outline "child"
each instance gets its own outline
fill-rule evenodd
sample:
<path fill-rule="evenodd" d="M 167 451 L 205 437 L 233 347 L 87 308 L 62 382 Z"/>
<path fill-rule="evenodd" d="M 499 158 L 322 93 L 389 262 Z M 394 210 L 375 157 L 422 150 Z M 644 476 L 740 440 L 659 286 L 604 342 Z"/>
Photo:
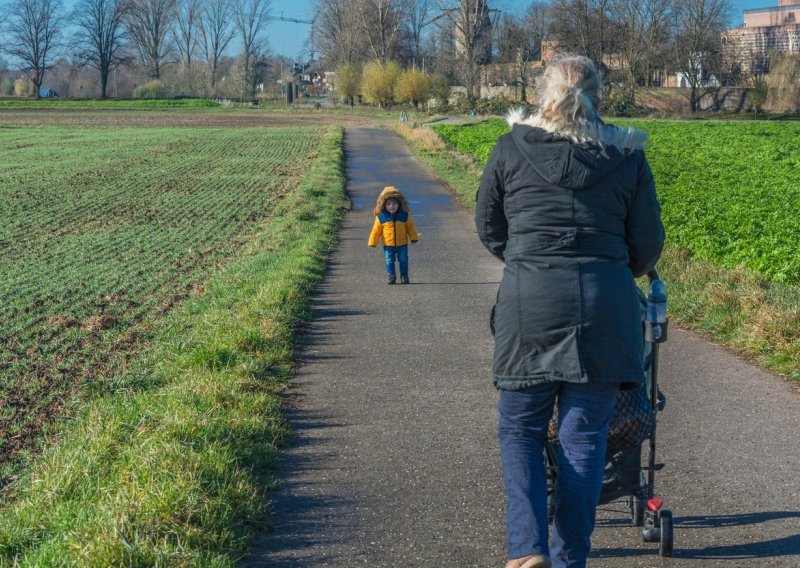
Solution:
<path fill-rule="evenodd" d="M 369 238 L 369 246 L 375 247 L 382 237 L 384 249 L 384 256 L 387 274 L 387 283 L 391 285 L 396 283 L 395 264 L 395 258 L 400 264 L 400 284 L 409 284 L 408 269 L 408 240 L 415 244 L 418 240 L 418 236 L 412 220 L 406 200 L 402 193 L 393 186 L 386 186 L 378 197 L 374 211 L 376 217 L 372 231 Z"/>

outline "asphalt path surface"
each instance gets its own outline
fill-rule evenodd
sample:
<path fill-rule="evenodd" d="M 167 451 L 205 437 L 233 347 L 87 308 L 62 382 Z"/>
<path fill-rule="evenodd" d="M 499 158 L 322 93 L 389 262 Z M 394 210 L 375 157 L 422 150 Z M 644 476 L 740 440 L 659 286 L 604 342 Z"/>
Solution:
<path fill-rule="evenodd" d="M 313 300 L 313 320 L 304 336 L 299 371 L 285 404 L 296 434 L 280 456 L 279 488 L 271 496 L 273 530 L 256 538 L 245 565 L 279 567 L 502 567 L 505 560 L 504 504 L 496 429 L 496 393 L 489 380 L 492 347 L 487 318 L 498 287 L 503 266 L 486 252 L 477 239 L 471 214 L 458 207 L 432 173 L 410 155 L 404 143 L 388 130 L 353 128 L 346 131 L 347 176 L 352 208 L 343 221 L 339 244 Z M 623 502 L 601 507 L 590 567 L 800 566 L 799 398 L 797 388 L 691 333 L 674 328 L 662 349 L 660 382 L 668 400 L 658 427 L 658 459 L 667 465 L 656 476 L 656 489 L 675 515 L 675 549 L 672 559 L 659 558 L 656 544 L 643 543 L 640 529 L 631 526 Z M 407 194 L 421 241 L 410 249 L 411 285 L 386 286 L 380 250 L 367 247 L 375 196 L 390 183 Z"/>

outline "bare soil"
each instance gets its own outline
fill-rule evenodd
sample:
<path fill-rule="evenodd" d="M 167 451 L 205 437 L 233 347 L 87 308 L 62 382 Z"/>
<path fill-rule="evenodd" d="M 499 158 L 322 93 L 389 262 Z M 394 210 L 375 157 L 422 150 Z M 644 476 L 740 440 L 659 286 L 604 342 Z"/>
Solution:
<path fill-rule="evenodd" d="M 340 125 L 344 127 L 358 127 L 383 125 L 397 120 L 396 113 L 387 111 L 385 115 L 371 111 L 367 115 L 358 110 L 341 109 L 289 110 L 241 109 L 193 109 L 177 110 L 173 109 L 143 110 L 85 109 L 43 109 L 34 110 L 26 109 L 3 109 L 0 113 L 0 127 L 25 127 L 49 125 L 84 128 L 104 127 L 211 128 L 294 127 L 321 127 L 331 125 Z"/>

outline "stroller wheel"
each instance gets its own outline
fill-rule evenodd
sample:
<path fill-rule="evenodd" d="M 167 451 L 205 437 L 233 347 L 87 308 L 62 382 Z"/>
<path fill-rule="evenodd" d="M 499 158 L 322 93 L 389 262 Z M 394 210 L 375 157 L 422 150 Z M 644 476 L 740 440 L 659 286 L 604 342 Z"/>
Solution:
<path fill-rule="evenodd" d="M 659 556 L 668 557 L 672 556 L 674 542 L 673 525 L 673 520 L 672 511 L 668 509 L 659 510 L 660 532 Z"/>

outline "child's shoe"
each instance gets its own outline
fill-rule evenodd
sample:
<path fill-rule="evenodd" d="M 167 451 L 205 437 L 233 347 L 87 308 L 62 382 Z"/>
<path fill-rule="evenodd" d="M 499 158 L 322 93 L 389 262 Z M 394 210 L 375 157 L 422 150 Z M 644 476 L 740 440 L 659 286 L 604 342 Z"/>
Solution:
<path fill-rule="evenodd" d="M 387 284 L 390 285 L 394 285 L 396 282 L 396 276 L 392 275 L 387 277 Z"/>
<path fill-rule="evenodd" d="M 410 282 L 408 276 L 405 276 L 401 275 L 400 280 L 400 284 L 409 284 Z"/>

